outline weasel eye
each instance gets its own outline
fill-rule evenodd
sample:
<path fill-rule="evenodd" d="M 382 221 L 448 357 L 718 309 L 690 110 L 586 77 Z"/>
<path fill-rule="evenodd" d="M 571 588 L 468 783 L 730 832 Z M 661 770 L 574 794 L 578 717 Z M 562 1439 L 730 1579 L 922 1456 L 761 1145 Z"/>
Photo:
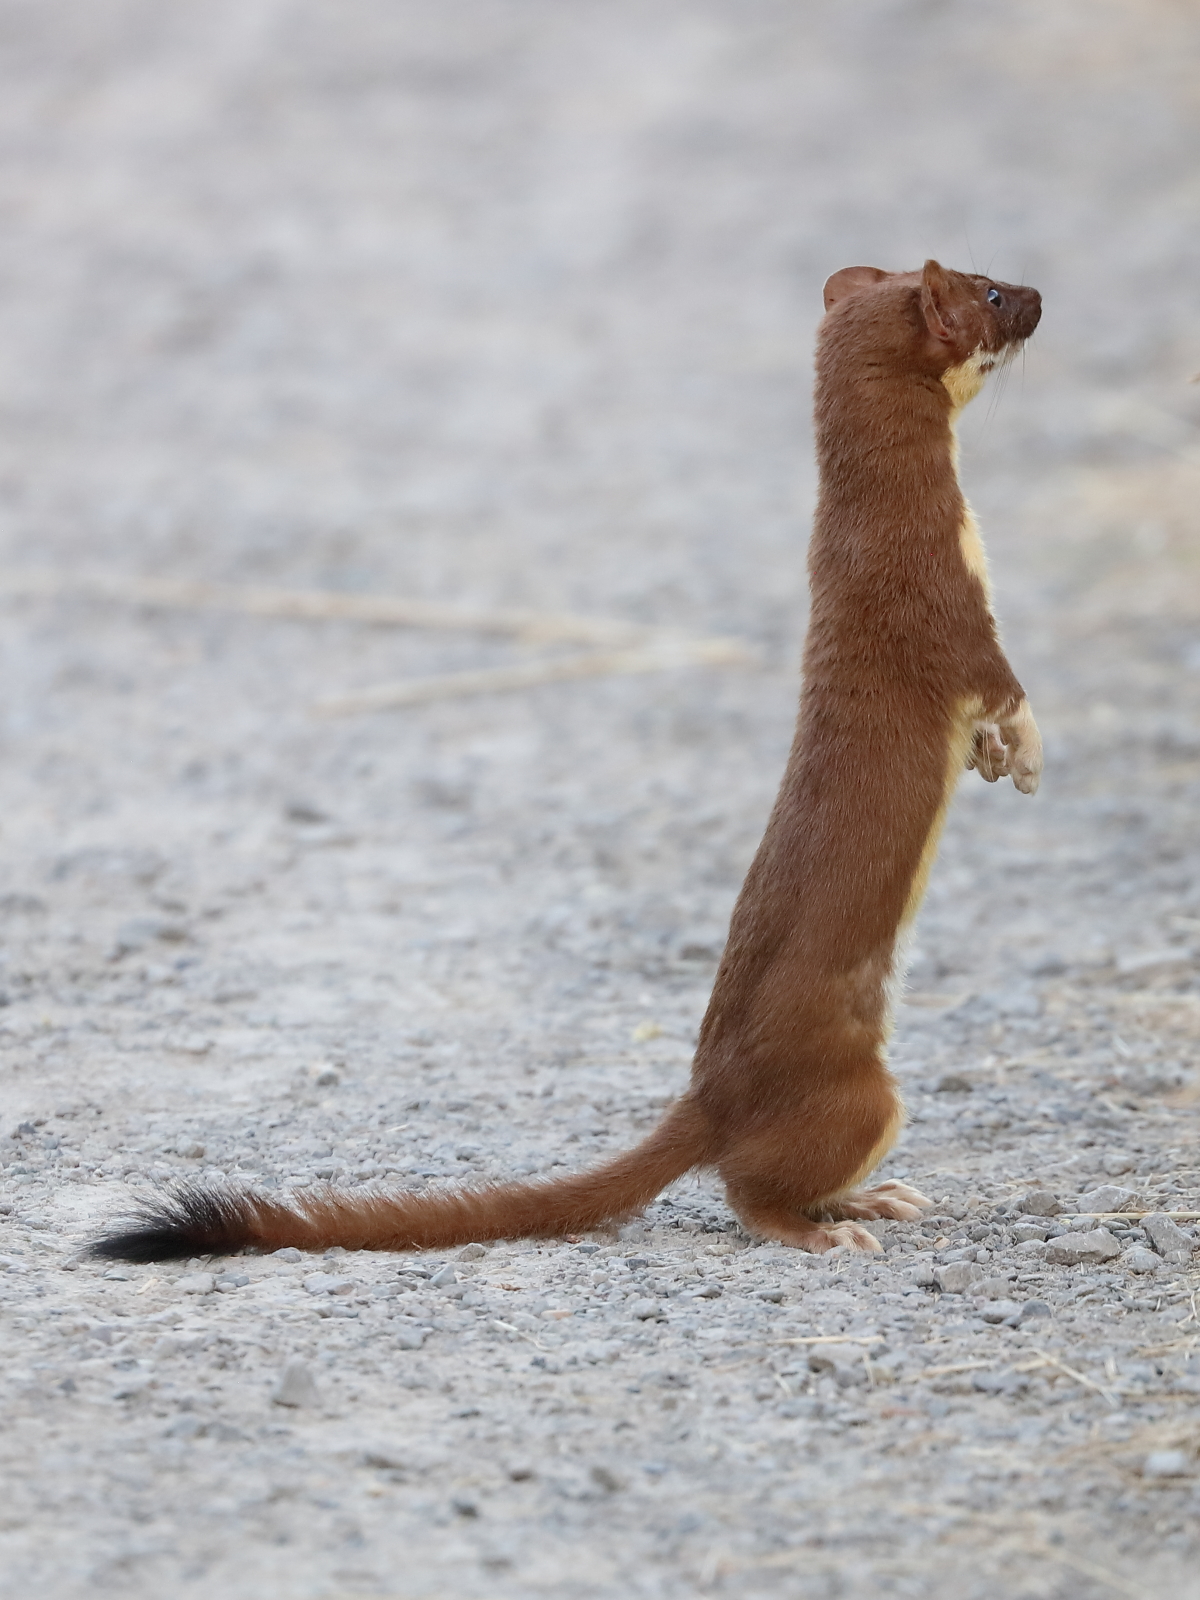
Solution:
<path fill-rule="evenodd" d="M 989 304 L 998 307 L 1002 306 L 1003 300 L 999 291 L 993 287 L 988 290 L 986 297 Z"/>

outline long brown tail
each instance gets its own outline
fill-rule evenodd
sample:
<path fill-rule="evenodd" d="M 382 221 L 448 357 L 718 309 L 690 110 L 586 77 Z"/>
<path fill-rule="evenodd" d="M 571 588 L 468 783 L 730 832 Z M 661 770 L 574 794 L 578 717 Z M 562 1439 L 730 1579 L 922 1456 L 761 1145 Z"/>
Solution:
<path fill-rule="evenodd" d="M 103 1236 L 90 1247 L 93 1257 L 144 1262 L 236 1252 L 251 1246 L 268 1251 L 290 1246 L 313 1252 L 339 1245 L 349 1250 L 398 1251 L 437 1248 L 499 1238 L 552 1237 L 589 1230 L 638 1211 L 671 1182 L 708 1157 L 712 1131 L 700 1108 L 687 1096 L 679 1101 L 641 1145 L 592 1172 L 548 1182 L 515 1183 L 447 1193 L 356 1194 L 327 1189 L 317 1196 L 305 1195 L 288 1205 L 257 1192 L 189 1184 L 147 1207 L 130 1227 Z"/>

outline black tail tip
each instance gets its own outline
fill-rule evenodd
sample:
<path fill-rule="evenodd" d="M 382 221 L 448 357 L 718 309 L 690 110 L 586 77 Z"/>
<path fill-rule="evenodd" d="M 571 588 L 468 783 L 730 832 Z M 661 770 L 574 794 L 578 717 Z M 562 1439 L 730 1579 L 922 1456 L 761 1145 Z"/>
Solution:
<path fill-rule="evenodd" d="M 85 1253 L 91 1259 L 148 1263 L 206 1255 L 234 1254 L 253 1242 L 245 1196 L 235 1191 L 220 1191 L 194 1184 L 177 1188 L 162 1199 L 148 1204 L 126 1226 L 104 1234 L 89 1245 Z"/>

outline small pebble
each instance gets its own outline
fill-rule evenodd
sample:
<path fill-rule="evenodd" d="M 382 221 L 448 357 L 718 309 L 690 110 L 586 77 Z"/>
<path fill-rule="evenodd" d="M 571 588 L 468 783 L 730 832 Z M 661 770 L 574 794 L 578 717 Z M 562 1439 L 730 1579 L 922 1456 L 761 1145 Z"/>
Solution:
<path fill-rule="evenodd" d="M 1191 1464 L 1187 1455 L 1183 1450 L 1169 1449 L 1152 1452 L 1147 1455 L 1143 1464 L 1143 1477 L 1150 1479 L 1165 1479 L 1189 1476 Z"/>
<path fill-rule="evenodd" d="M 273 1252 L 273 1258 L 279 1260 L 294 1264 L 300 1263 L 304 1258 L 303 1252 L 293 1247 L 285 1247 Z"/>
<path fill-rule="evenodd" d="M 590 1473 L 591 1480 L 607 1493 L 616 1493 L 626 1487 L 626 1481 L 604 1464 L 597 1464 L 592 1466 Z"/>
<path fill-rule="evenodd" d="M 640 1298 L 633 1301 L 628 1308 L 631 1316 L 637 1320 L 644 1321 L 660 1319 L 663 1315 L 662 1308 L 658 1301 L 648 1298 Z"/>
<path fill-rule="evenodd" d="M 1005 1299 L 998 1299 L 992 1301 L 981 1310 L 980 1315 L 983 1321 L 990 1324 L 998 1324 L 1008 1322 L 1012 1319 L 1019 1317 L 1021 1309 L 1016 1302 Z"/>
<path fill-rule="evenodd" d="M 1008 1278 L 995 1276 L 986 1278 L 975 1286 L 974 1292 L 979 1295 L 991 1300 L 1007 1300 L 1012 1293 L 1012 1285 Z"/>
<path fill-rule="evenodd" d="M 1121 1246 L 1107 1228 L 1097 1228 L 1087 1232 L 1062 1234 L 1048 1243 L 1045 1257 L 1051 1262 L 1064 1265 L 1075 1265 L 1083 1263 L 1094 1263 L 1113 1259 L 1121 1254 Z"/>
<path fill-rule="evenodd" d="M 973 1261 L 957 1261 L 937 1268 L 935 1272 L 935 1281 L 944 1293 L 959 1294 L 973 1288 L 984 1280 L 985 1275 L 982 1269 Z"/>
<path fill-rule="evenodd" d="M 170 1423 L 164 1431 L 164 1437 L 187 1440 L 199 1437 L 205 1432 L 205 1425 L 201 1419 L 191 1414 L 184 1414 Z"/>
<path fill-rule="evenodd" d="M 1120 1265 L 1135 1273 L 1146 1274 L 1157 1272 L 1163 1265 L 1162 1259 L 1151 1250 L 1140 1246 L 1135 1246 L 1124 1251 L 1120 1258 Z"/>
<path fill-rule="evenodd" d="M 314 1376 L 308 1366 L 300 1362 L 291 1362 L 285 1367 L 279 1382 L 271 1397 L 274 1404 L 290 1408 L 314 1408 L 320 1406 L 321 1398 Z"/>
<path fill-rule="evenodd" d="M 306 1276 L 303 1280 L 303 1286 L 310 1295 L 346 1295 L 352 1293 L 356 1286 L 354 1279 L 318 1272 Z"/>
<path fill-rule="evenodd" d="M 1181 1230 L 1173 1219 L 1162 1213 L 1152 1213 L 1141 1218 L 1141 1227 L 1156 1249 L 1164 1258 L 1182 1263 L 1191 1259 L 1193 1240 Z"/>
<path fill-rule="evenodd" d="M 1095 1212 L 1121 1212 L 1138 1199 L 1135 1191 L 1116 1185 L 1103 1185 L 1080 1196 L 1078 1202 L 1078 1209 L 1080 1213 Z"/>
<path fill-rule="evenodd" d="M 175 1287 L 181 1293 L 187 1295 L 204 1295 L 212 1292 L 214 1288 L 214 1277 L 212 1273 L 199 1272 L 185 1273 L 176 1280 Z"/>

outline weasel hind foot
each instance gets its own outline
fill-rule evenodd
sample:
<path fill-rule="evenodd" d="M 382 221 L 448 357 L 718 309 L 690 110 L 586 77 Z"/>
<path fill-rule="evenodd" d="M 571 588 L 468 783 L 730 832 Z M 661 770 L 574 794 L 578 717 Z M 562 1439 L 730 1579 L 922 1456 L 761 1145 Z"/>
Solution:
<path fill-rule="evenodd" d="M 836 1199 L 821 1209 L 824 1214 L 839 1220 L 867 1221 L 884 1219 L 904 1221 L 918 1220 L 922 1210 L 934 1205 L 930 1199 L 911 1187 L 895 1180 L 889 1180 L 868 1189 L 852 1191 Z"/>
<path fill-rule="evenodd" d="M 762 1238 L 771 1239 L 814 1254 L 822 1254 L 841 1246 L 860 1252 L 879 1252 L 883 1246 L 866 1228 L 851 1220 L 816 1222 L 792 1212 L 774 1212 L 760 1211 L 750 1214 L 742 1211 L 741 1218 L 748 1230 Z"/>

